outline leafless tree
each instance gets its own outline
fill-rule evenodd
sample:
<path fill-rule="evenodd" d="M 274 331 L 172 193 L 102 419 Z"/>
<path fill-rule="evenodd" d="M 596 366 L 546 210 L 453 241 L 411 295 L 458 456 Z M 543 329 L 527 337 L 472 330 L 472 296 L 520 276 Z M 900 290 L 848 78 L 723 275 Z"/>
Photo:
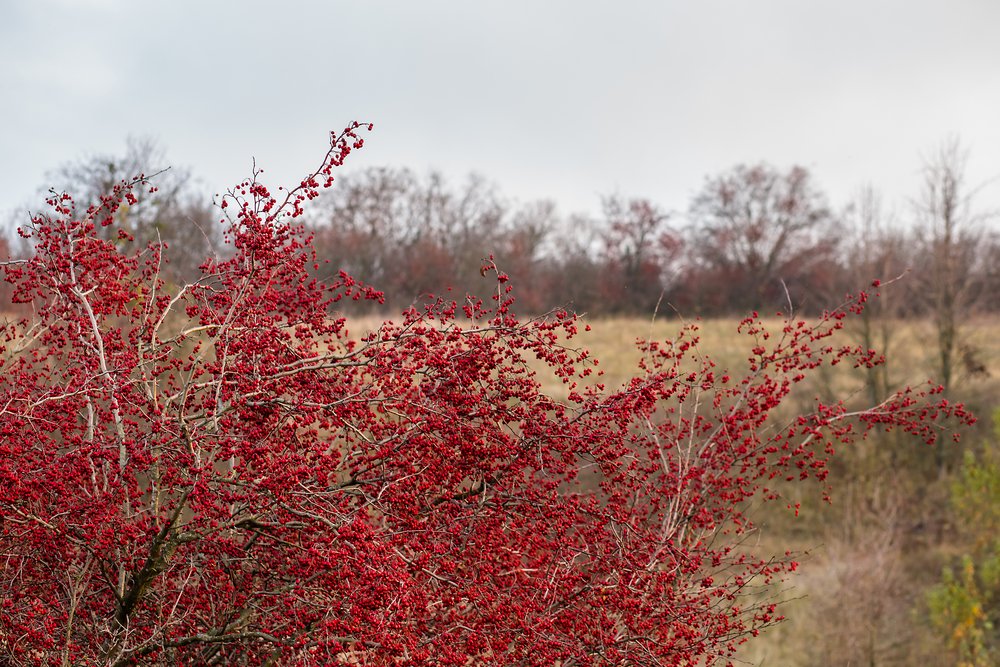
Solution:
<path fill-rule="evenodd" d="M 155 192 L 136 190 L 136 203 L 119 208 L 115 213 L 115 225 L 104 228 L 102 234 L 120 244 L 133 244 L 141 248 L 153 243 L 166 243 L 164 255 L 168 262 L 161 272 L 165 278 L 179 283 L 193 278 L 198 274 L 198 266 L 205 257 L 212 256 L 220 238 L 211 200 L 196 193 L 191 174 L 187 169 L 170 165 L 164 150 L 154 140 L 147 137 L 128 137 L 123 155 L 99 154 L 63 164 L 49 173 L 47 187 L 71 194 L 79 206 L 101 205 L 101 198 L 111 193 L 114 187 L 141 174 L 151 177 Z M 118 236 L 118 229 L 131 234 L 131 240 Z"/>
<path fill-rule="evenodd" d="M 785 300 L 783 281 L 801 298 L 814 290 L 816 286 L 807 284 L 833 264 L 833 252 L 836 246 L 838 221 L 828 205 L 825 196 L 815 187 L 808 171 L 796 165 L 784 173 L 764 163 L 751 166 L 741 165 L 725 173 L 707 179 L 702 191 L 695 197 L 689 209 L 693 240 L 693 259 L 702 284 L 727 295 L 726 303 L 720 305 L 734 312 L 761 308 L 763 304 L 779 303 Z"/>
<path fill-rule="evenodd" d="M 943 142 L 924 162 L 922 190 L 913 207 L 918 232 L 919 250 L 914 296 L 931 315 L 935 326 L 937 343 L 937 378 L 947 390 L 955 380 L 962 322 L 971 314 L 977 301 L 976 276 L 982 262 L 981 242 L 985 237 L 985 225 L 991 214 L 976 209 L 974 200 L 979 188 L 969 186 L 966 179 L 967 151 L 956 137 Z"/>
<path fill-rule="evenodd" d="M 610 196 L 603 199 L 603 285 L 609 310 L 638 313 L 651 313 L 676 277 L 677 261 L 683 246 L 680 235 L 668 226 L 669 216 L 666 211 L 647 199 L 641 198 L 626 199 L 620 196 Z"/>
<path fill-rule="evenodd" d="M 491 183 L 481 176 L 471 175 L 459 186 L 451 185 L 441 173 L 432 172 L 421 178 L 409 170 L 379 167 L 338 178 L 338 186 L 326 194 L 322 212 L 312 220 L 320 254 L 334 272 L 344 269 L 366 282 L 392 295 L 392 307 L 405 306 L 423 299 L 429 294 L 441 295 L 450 288 L 458 295 L 475 292 L 481 285 L 480 269 L 484 257 L 504 255 L 513 231 L 510 207 Z"/>
<path fill-rule="evenodd" d="M 839 287 L 841 294 L 864 288 L 876 291 L 876 298 L 872 299 L 858 320 L 856 330 L 858 341 L 868 349 L 877 349 L 887 357 L 883 364 L 863 369 L 868 398 L 876 404 L 889 395 L 893 388 L 890 376 L 893 347 L 893 335 L 898 319 L 907 314 L 905 299 L 901 298 L 901 283 L 907 279 L 910 256 L 909 242 L 904 232 L 895 225 L 890 214 L 886 213 L 879 193 L 868 184 L 858 192 L 846 218 L 847 241 L 844 245 L 842 259 L 845 276 Z M 878 288 L 868 287 L 878 280 Z"/>

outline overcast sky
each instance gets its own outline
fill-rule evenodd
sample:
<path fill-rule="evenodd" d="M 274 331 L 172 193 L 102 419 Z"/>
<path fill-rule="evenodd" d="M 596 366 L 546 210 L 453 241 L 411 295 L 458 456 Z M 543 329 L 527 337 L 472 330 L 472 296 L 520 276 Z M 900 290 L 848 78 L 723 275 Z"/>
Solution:
<path fill-rule="evenodd" d="M 440 169 L 455 180 L 477 170 L 518 201 L 551 197 L 563 212 L 597 210 L 603 193 L 648 197 L 670 209 L 683 210 L 706 177 L 740 163 L 765 161 L 783 168 L 797 163 L 810 169 L 835 205 L 842 205 L 860 185 L 869 181 L 897 206 L 917 193 L 920 159 L 949 135 L 958 135 L 971 150 L 969 178 L 978 184 L 1000 174 L 1000 1 L 855 0 L 521 1 L 332 0 L 307 2 L 178 0 L 151 3 L 121 0 L 0 0 L 0 211 L 38 202 L 47 169 L 90 154 L 122 152 L 127 135 L 152 135 L 166 148 L 171 164 L 190 167 L 210 194 L 246 177 L 254 157 L 272 185 L 295 183 L 324 153 L 328 132 L 356 119 L 374 122 L 375 130 L 348 166 L 389 165 Z M 984 201 L 1000 201 L 995 184 L 984 193 Z"/>

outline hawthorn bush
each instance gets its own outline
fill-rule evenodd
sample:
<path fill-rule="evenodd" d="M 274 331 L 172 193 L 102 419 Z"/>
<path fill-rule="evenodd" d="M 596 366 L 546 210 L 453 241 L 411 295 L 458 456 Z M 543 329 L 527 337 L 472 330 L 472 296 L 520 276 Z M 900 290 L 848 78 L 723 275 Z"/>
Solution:
<path fill-rule="evenodd" d="M 832 346 L 828 337 L 867 300 L 864 292 L 812 324 L 792 320 L 771 332 L 753 314 L 739 325 L 751 351 L 748 374 L 732 377 L 699 352 L 696 330 L 685 329 L 672 341 L 642 343 L 643 363 L 628 385 L 608 391 L 591 378 L 597 363 L 571 344 L 578 320 L 566 312 L 524 321 L 514 315 L 508 278 L 488 259 L 481 272 L 497 284 L 493 303 L 438 301 L 356 340 L 349 337 L 344 319 L 328 315 L 340 299 L 379 299 L 379 294 L 343 273 L 327 284 L 313 278 L 317 258 L 298 220 L 304 205 L 333 183 L 333 171 L 362 141 L 357 123 L 333 137 L 323 165 L 294 188 L 271 193 L 255 174 L 221 199 L 230 256 L 205 260 L 198 281 L 177 287 L 163 282 L 160 246 L 137 252 L 103 231 L 149 182 L 138 176 L 81 212 L 67 195 L 52 194 L 49 211 L 21 232 L 35 247 L 30 259 L 4 264 L 17 301 L 33 304 L 32 316 L 4 325 L 0 401 L 0 665 L 152 664 L 593 665 L 726 663 L 740 643 L 781 618 L 762 588 L 797 567 L 790 554 L 761 558 L 741 546 L 751 500 L 774 497 L 783 482 L 823 477 L 833 448 L 876 428 L 897 426 L 933 442 L 941 418 L 972 419 L 928 390 L 907 390 L 866 411 L 816 403 L 815 411 L 783 424 L 768 419 L 797 383 L 825 363 L 878 364 L 874 351 Z M 545 394 L 529 360 L 570 385 L 569 399 L 561 403 Z"/>

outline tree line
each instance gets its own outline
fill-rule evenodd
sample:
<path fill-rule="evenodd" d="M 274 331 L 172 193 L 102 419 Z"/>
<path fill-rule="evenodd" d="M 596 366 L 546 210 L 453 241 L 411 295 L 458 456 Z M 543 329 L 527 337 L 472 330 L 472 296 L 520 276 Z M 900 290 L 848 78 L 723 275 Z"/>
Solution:
<path fill-rule="evenodd" d="M 442 296 L 460 301 L 468 294 L 487 297 L 490 288 L 478 273 L 484 259 L 492 257 L 517 285 L 519 311 L 531 315 L 561 308 L 595 316 L 669 314 L 675 311 L 686 316 L 726 316 L 790 310 L 814 315 L 871 281 L 903 278 L 879 307 L 898 317 L 931 316 L 940 321 L 941 336 L 948 337 L 948 322 L 975 310 L 998 311 L 1000 238 L 990 226 L 991 213 L 976 208 L 976 189 L 965 177 L 966 149 L 950 139 L 923 162 L 923 186 L 903 212 L 888 212 L 874 187 L 864 188 L 847 206 L 833 207 L 812 174 L 800 165 L 783 169 L 764 163 L 741 165 L 707 178 L 684 211 L 671 210 L 645 197 L 604 196 L 599 215 L 561 214 L 552 201 L 512 202 L 484 177 L 472 174 L 462 182 L 450 181 L 437 171 L 421 175 L 406 167 L 375 167 L 342 175 L 305 218 L 319 253 L 318 277 L 336 276 L 340 269 L 384 293 L 384 303 L 362 307 L 395 311 Z M 183 282 L 198 276 L 200 259 L 221 249 L 218 215 L 186 170 L 174 168 L 156 174 L 157 191 L 116 213 L 119 241 L 143 247 L 159 240 L 166 243 L 164 274 L 170 281 Z M 130 140 L 125 156 L 100 156 L 64 165 L 49 175 L 55 191 L 71 193 L 76 201 L 95 202 L 118 182 L 162 167 L 164 153 L 151 141 Z"/>
<path fill-rule="evenodd" d="M 559 306 L 594 315 L 648 315 L 658 308 L 662 314 L 725 316 L 789 309 L 815 315 L 846 294 L 877 280 L 903 279 L 892 290 L 892 315 L 950 317 L 946 311 L 997 310 L 999 238 L 989 226 L 990 215 L 975 206 L 976 190 L 965 179 L 965 150 L 956 142 L 947 142 L 923 164 L 924 184 L 905 212 L 888 212 L 873 187 L 866 188 L 847 206 L 835 210 L 807 168 L 780 169 L 767 164 L 741 165 L 707 179 L 684 213 L 672 212 L 652 200 L 614 195 L 603 198 L 600 216 L 560 215 L 552 201 L 511 205 L 480 176 L 452 184 L 436 173 L 421 177 L 406 168 L 374 168 L 344 176 L 310 221 L 321 256 L 384 291 L 392 308 L 404 307 L 450 287 L 459 296 L 484 290 L 477 269 L 484 255 L 491 254 L 516 282 L 521 310 L 540 313 Z"/>

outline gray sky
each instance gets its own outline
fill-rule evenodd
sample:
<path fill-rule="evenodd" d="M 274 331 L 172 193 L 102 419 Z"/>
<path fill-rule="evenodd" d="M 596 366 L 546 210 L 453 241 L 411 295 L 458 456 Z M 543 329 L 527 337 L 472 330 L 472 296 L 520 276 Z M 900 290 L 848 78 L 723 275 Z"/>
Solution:
<path fill-rule="evenodd" d="M 684 209 L 705 178 L 744 161 L 807 166 L 838 207 L 865 181 L 881 189 L 887 201 L 899 205 L 917 192 L 920 159 L 949 135 L 958 135 L 971 150 L 969 179 L 980 183 L 1000 174 L 1000 1 L 840 0 L 563 1 L 531 0 L 420 1 L 412 0 L 246 1 L 0 0 L 0 213 L 26 203 L 38 208 L 45 170 L 92 153 L 123 151 L 126 135 L 152 135 L 166 148 L 172 164 L 189 167 L 215 193 L 247 176 L 254 156 L 271 186 L 295 182 L 323 156 L 327 133 L 356 118 L 375 123 L 375 130 L 348 168 L 379 164 L 440 169 L 455 180 L 477 170 L 515 199 L 552 198 L 563 212 L 597 210 L 602 193 L 649 197 L 669 209 Z M 991 185 L 982 199 L 995 206 L 1000 186 Z"/>

